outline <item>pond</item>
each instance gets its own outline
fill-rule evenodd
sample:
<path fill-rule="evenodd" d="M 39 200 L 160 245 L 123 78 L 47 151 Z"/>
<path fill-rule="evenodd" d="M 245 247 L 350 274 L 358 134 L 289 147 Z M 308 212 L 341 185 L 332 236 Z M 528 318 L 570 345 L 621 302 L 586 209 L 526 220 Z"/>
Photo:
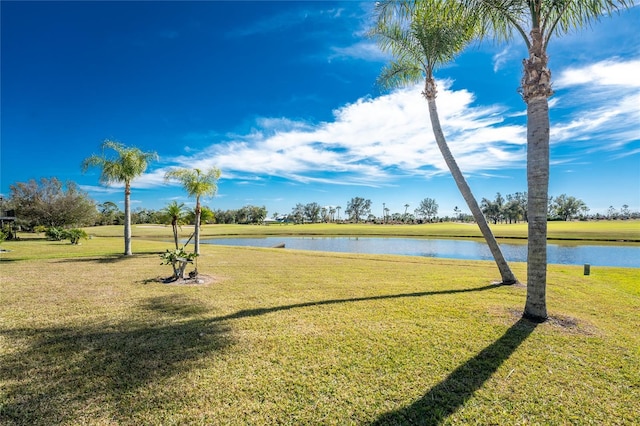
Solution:
<path fill-rule="evenodd" d="M 262 238 L 223 238 L 202 240 L 201 243 L 208 244 L 265 247 L 271 247 L 284 243 L 287 248 L 300 250 L 376 254 L 386 254 L 476 260 L 493 260 L 486 243 L 477 241 L 453 239 L 400 238 L 388 237 L 383 238 L 369 237 L 264 237 Z M 574 244 L 548 244 L 548 264 L 561 264 L 582 265 L 586 263 L 599 266 L 640 267 L 640 245 L 596 245 Z M 527 254 L 527 246 L 523 243 L 501 243 L 502 252 L 508 261 L 526 262 Z"/>

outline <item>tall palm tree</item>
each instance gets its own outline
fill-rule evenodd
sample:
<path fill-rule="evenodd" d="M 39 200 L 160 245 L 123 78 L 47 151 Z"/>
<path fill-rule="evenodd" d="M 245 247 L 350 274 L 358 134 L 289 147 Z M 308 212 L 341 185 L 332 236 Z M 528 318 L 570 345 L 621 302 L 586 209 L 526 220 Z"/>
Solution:
<path fill-rule="evenodd" d="M 381 2 L 377 5 L 378 15 L 377 24 L 372 33 L 383 51 L 391 52 L 395 59 L 384 68 L 378 80 L 383 87 L 390 88 L 408 84 L 425 79 L 425 88 L 422 94 L 427 100 L 432 127 L 436 142 L 457 186 L 470 209 L 482 233 L 498 267 L 503 284 L 512 284 L 517 282 L 480 208 L 454 158 L 448 146 L 440 124 L 436 101 L 436 83 L 433 75 L 437 67 L 450 61 L 473 39 L 477 29 L 476 21 L 452 1 L 433 0 L 411 3 L 396 1 Z"/>
<path fill-rule="evenodd" d="M 463 5 L 482 19 L 484 31 L 499 40 L 511 39 L 515 31 L 527 46 L 529 57 L 523 61 L 523 74 L 520 90 L 527 107 L 527 139 L 528 225 L 527 294 L 524 316 L 532 320 L 543 321 L 547 319 L 546 295 L 547 269 L 547 214 L 549 171 L 549 138 L 550 130 L 548 98 L 553 94 L 551 83 L 551 72 L 548 66 L 547 48 L 551 38 L 580 28 L 603 15 L 608 15 L 634 4 L 634 0 L 565 0 L 561 1 L 539 0 L 511 0 L 505 1 L 483 0 L 462 0 Z"/>
<path fill-rule="evenodd" d="M 191 169 L 177 169 L 169 170 L 165 175 L 165 180 L 178 180 L 190 197 L 195 197 L 196 201 L 195 212 L 194 253 L 199 256 L 200 250 L 200 229 L 201 211 L 200 198 L 207 195 L 211 196 L 215 195 L 217 188 L 217 181 L 221 174 L 219 169 L 213 167 L 205 172 L 197 168 Z"/>
<path fill-rule="evenodd" d="M 178 226 L 181 225 L 185 213 L 184 208 L 184 203 L 179 204 L 174 200 L 168 205 L 163 210 L 163 212 L 170 221 L 171 223 L 174 239 L 175 247 L 177 251 L 179 249 Z"/>
<path fill-rule="evenodd" d="M 144 152 L 137 148 L 133 147 L 128 147 L 118 142 L 110 140 L 105 140 L 102 144 L 103 155 L 99 156 L 94 154 L 84 160 L 82 164 L 82 169 L 84 173 L 91 167 L 100 167 L 102 170 L 99 180 L 101 184 L 109 185 L 113 183 L 123 183 L 125 197 L 124 201 L 125 215 L 124 231 L 125 255 L 132 255 L 131 242 L 131 213 L 130 204 L 131 184 L 132 180 L 144 173 L 149 162 L 158 159 L 156 152 Z M 112 159 L 107 158 L 104 153 L 107 148 L 116 151 L 117 157 Z"/>

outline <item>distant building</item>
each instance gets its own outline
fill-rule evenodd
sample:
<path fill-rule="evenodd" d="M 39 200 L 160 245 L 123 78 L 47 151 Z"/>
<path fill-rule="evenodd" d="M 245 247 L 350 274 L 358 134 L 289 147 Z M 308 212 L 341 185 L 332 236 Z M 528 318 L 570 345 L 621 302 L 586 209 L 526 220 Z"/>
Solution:
<path fill-rule="evenodd" d="M 0 227 L 4 227 L 5 224 L 7 224 L 15 222 L 16 218 L 15 214 L 15 210 L 5 210 L 2 206 L 4 199 L 0 195 Z"/>

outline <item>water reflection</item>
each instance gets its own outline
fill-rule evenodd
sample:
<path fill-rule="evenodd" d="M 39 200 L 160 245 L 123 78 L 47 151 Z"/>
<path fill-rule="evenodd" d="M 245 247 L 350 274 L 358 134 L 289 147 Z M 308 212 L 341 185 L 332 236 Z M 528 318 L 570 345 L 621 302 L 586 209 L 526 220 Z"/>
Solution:
<path fill-rule="evenodd" d="M 224 245 L 271 247 L 284 242 L 287 248 L 303 250 L 377 254 L 390 254 L 444 258 L 479 260 L 493 260 L 490 251 L 485 243 L 470 240 L 442 239 L 356 237 L 266 237 L 262 238 L 224 238 L 204 240 L 200 243 Z M 602 266 L 640 267 L 640 246 L 628 245 L 621 246 L 605 245 L 568 245 L 548 244 L 548 263 L 581 265 L 585 263 Z M 527 246 L 523 243 L 500 244 L 507 261 L 525 262 L 527 257 Z"/>

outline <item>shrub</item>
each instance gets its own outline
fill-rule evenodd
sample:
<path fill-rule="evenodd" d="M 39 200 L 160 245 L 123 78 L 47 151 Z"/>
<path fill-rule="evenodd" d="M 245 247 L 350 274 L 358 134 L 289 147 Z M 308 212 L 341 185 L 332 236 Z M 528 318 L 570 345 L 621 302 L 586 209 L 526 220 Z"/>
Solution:
<path fill-rule="evenodd" d="M 85 230 L 79 229 L 74 229 L 76 228 L 68 230 L 63 231 L 63 239 L 69 239 L 71 243 L 72 244 L 76 245 L 78 244 L 80 239 L 88 239 L 88 235 Z"/>
<path fill-rule="evenodd" d="M 36 233 L 46 233 L 47 229 L 47 227 L 43 225 L 38 225 L 34 227 L 33 230 Z"/>
<path fill-rule="evenodd" d="M 64 239 L 65 239 L 64 230 L 64 229 L 56 227 L 50 227 L 46 229 L 45 234 L 47 238 L 48 239 L 52 241 L 60 241 Z"/>
<path fill-rule="evenodd" d="M 184 248 L 173 250 L 166 250 L 166 252 L 160 255 L 162 262 L 161 264 L 164 265 L 171 264 L 173 268 L 174 273 L 172 277 L 175 280 L 182 278 L 184 278 L 184 271 L 188 262 L 192 261 L 198 255 L 194 253 L 188 253 L 184 251 Z"/>

